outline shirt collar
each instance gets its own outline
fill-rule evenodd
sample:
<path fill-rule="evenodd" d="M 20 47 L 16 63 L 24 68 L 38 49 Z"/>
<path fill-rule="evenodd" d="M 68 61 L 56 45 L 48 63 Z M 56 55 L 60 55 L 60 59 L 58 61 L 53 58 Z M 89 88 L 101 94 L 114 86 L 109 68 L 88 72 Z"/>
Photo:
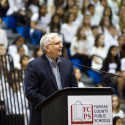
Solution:
<path fill-rule="evenodd" d="M 57 62 L 54 61 L 45 54 L 51 66 L 52 67 L 56 67 L 60 61 L 60 58 L 58 56 Z"/>

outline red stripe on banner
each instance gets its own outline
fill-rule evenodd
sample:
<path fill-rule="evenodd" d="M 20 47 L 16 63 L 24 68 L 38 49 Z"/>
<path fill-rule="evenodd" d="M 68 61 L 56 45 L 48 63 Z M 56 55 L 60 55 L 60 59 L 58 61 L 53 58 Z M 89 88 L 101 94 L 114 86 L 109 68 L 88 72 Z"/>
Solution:
<path fill-rule="evenodd" d="M 71 107 L 71 124 L 73 124 L 72 121 L 73 123 L 72 119 L 73 121 L 72 110 L 72 104 Z"/>
<path fill-rule="evenodd" d="M 93 104 L 92 106 L 92 124 L 93 122 Z"/>

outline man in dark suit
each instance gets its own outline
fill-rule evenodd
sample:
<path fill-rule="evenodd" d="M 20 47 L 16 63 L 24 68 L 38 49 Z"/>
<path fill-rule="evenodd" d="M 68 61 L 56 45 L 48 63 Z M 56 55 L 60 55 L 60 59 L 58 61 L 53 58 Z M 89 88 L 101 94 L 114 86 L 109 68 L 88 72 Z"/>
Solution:
<path fill-rule="evenodd" d="M 30 125 L 41 125 L 41 112 L 36 110 L 35 111 L 35 106 L 53 93 L 55 93 L 54 92 L 66 87 L 77 87 L 77 82 L 74 73 L 72 65 L 70 61 L 62 57 L 60 57 L 62 53 L 62 49 L 63 45 L 60 39 L 56 33 L 48 33 L 50 34 L 46 34 L 41 38 L 40 43 L 41 50 L 43 51 L 43 55 L 42 56 L 38 58 L 33 60 L 34 61 L 29 62 L 26 73 L 24 81 L 25 89 L 26 96 L 30 103 L 31 103 L 30 112 Z"/>

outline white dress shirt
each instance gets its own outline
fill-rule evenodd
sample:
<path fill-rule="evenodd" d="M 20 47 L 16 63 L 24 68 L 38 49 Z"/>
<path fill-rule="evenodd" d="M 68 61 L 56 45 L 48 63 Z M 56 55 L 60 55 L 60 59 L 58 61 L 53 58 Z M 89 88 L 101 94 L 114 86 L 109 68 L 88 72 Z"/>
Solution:
<path fill-rule="evenodd" d="M 98 4 L 95 8 L 95 13 L 94 17 L 96 18 L 96 25 L 100 25 L 99 24 L 103 15 L 104 7 L 100 4 Z"/>
<path fill-rule="evenodd" d="M 120 118 L 124 118 L 124 113 L 121 109 L 118 113 L 114 113 L 113 111 L 113 118 L 117 116 L 122 117 Z"/>
<path fill-rule="evenodd" d="M 91 55 L 96 55 L 102 57 L 102 59 L 98 57 L 97 56 L 98 61 L 102 64 L 97 64 L 93 59 L 92 61 L 92 66 L 90 67 L 97 69 L 101 69 L 102 67 L 103 60 L 106 58 L 107 54 L 107 52 L 108 52 L 106 48 L 98 48 L 94 46 L 91 51 Z"/>
<path fill-rule="evenodd" d="M 118 46 L 118 42 L 116 37 L 114 37 L 109 33 L 110 34 L 106 34 L 108 33 L 104 34 L 104 40 L 105 48 L 107 48 L 107 51 L 112 45 L 117 46 Z"/>
<path fill-rule="evenodd" d="M 121 61 L 121 71 L 125 71 L 125 58 L 122 58 Z"/>
<path fill-rule="evenodd" d="M 75 47 L 76 48 L 81 52 L 84 52 L 82 51 L 87 50 L 88 55 L 91 47 L 91 45 L 90 41 L 85 40 L 81 41 L 78 41 L 76 37 L 74 37 L 71 44 L 70 48 L 71 56 L 74 56 L 76 53 Z"/>
<path fill-rule="evenodd" d="M 65 42 L 70 43 L 71 43 L 73 38 L 76 34 L 77 30 L 77 26 L 75 24 L 69 25 L 65 23 L 61 25 L 61 31 L 60 31 L 64 36 L 64 38 Z"/>
<path fill-rule="evenodd" d="M 15 12 L 19 11 L 20 10 L 24 11 L 25 9 L 25 5 L 24 0 L 8 0 L 9 6 L 9 8 L 7 12 L 7 16 L 8 16 L 14 13 Z"/>
<path fill-rule="evenodd" d="M 6 32 L 2 29 L 0 27 L 0 44 L 4 44 L 7 49 L 8 46 L 8 40 Z"/>
<path fill-rule="evenodd" d="M 31 21 L 36 21 L 37 23 L 36 24 L 37 26 L 42 28 L 46 30 L 47 27 L 51 20 L 51 15 L 49 14 L 47 14 L 43 17 L 42 15 L 39 20 L 39 14 L 37 13 L 33 13 L 35 14 L 31 17 Z M 35 31 L 34 30 L 32 27 L 30 30 L 30 34 L 31 34 Z"/>

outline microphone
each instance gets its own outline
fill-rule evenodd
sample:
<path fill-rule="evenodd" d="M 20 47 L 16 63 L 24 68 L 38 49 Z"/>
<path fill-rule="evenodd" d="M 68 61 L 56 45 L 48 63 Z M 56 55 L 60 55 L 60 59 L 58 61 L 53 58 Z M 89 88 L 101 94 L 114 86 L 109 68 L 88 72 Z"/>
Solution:
<path fill-rule="evenodd" d="M 125 81 L 124 77 L 121 76 L 121 75 L 105 72 L 107 71 L 100 70 L 93 68 L 83 65 L 71 62 L 69 59 L 70 58 L 65 58 L 68 60 L 73 64 L 77 65 L 90 70 L 94 71 L 99 73 L 99 72 L 103 74 L 104 74 L 102 81 L 106 84 L 108 83 L 108 85 L 114 85 L 115 84 L 116 86 L 116 79 L 113 77 L 120 77 L 124 79 Z"/>
<path fill-rule="evenodd" d="M 93 68 L 83 65 L 71 62 L 73 64 L 78 65 L 85 68 L 95 71 L 107 74 L 112 76 L 123 77 L 117 74 L 109 73 L 105 71 L 101 70 L 100 70 Z"/>

